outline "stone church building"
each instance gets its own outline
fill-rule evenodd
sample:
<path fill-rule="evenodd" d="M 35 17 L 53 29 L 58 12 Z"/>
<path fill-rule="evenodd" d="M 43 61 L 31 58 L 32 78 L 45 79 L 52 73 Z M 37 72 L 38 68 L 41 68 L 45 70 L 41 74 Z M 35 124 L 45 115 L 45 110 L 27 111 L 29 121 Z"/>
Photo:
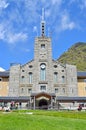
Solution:
<path fill-rule="evenodd" d="M 11 64 L 10 68 L 9 83 L 9 97 L 26 97 L 29 99 L 28 102 L 29 106 L 34 108 L 35 109 L 37 107 L 43 107 L 51 105 L 51 106 L 55 106 L 57 103 L 58 96 L 59 97 L 77 97 L 78 93 L 77 82 L 77 73 L 76 66 L 72 65 L 64 64 L 60 63 L 56 60 L 52 59 L 52 42 L 51 37 L 47 37 L 45 32 L 45 25 L 46 25 L 43 14 L 42 13 L 41 28 L 41 36 L 35 38 L 34 53 L 34 59 L 30 61 L 23 65 L 19 64 Z"/>

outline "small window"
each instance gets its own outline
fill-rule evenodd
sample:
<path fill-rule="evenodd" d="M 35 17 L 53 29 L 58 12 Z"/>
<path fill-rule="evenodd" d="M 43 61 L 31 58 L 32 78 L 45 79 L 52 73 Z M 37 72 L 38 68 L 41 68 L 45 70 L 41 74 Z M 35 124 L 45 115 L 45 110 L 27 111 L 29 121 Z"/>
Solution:
<path fill-rule="evenodd" d="M 72 90 L 72 94 L 74 92 L 73 88 Z"/>
<path fill-rule="evenodd" d="M 28 93 L 31 93 L 32 91 L 32 89 L 28 89 Z"/>
<path fill-rule="evenodd" d="M 41 44 L 41 49 L 44 49 L 45 48 L 45 44 Z"/>
<path fill-rule="evenodd" d="M 29 72 L 29 82 L 31 85 L 32 81 L 32 72 Z"/>
<path fill-rule="evenodd" d="M 57 73 L 59 72 L 54 72 L 55 75 L 59 74 Z"/>
<path fill-rule="evenodd" d="M 46 79 L 46 66 L 43 62 L 40 66 L 40 79 L 41 81 L 45 81 Z"/>
<path fill-rule="evenodd" d="M 2 81 L 2 78 L 0 78 L 0 81 Z"/>
<path fill-rule="evenodd" d="M 30 75 L 32 75 L 32 72 L 29 72 Z"/>
<path fill-rule="evenodd" d="M 64 72 L 64 70 L 61 71 Z"/>
<path fill-rule="evenodd" d="M 21 76 L 21 82 L 24 82 L 25 78 L 24 76 Z"/>
<path fill-rule="evenodd" d="M 21 93 L 25 92 L 24 91 L 24 88 L 21 88 Z"/>
<path fill-rule="evenodd" d="M 57 65 L 54 65 L 54 68 L 57 68 Z"/>
<path fill-rule="evenodd" d="M 24 76 L 22 76 L 22 79 L 24 79 Z"/>
<path fill-rule="evenodd" d="M 42 27 L 44 27 L 44 24 L 42 24 Z"/>
<path fill-rule="evenodd" d="M 66 82 L 65 81 L 65 77 L 63 75 L 62 77 L 62 83 Z"/>
<path fill-rule="evenodd" d="M 58 93 L 58 88 L 55 88 L 55 93 Z"/>
<path fill-rule="evenodd" d="M 85 86 L 85 90 L 86 92 L 86 88 Z"/>
<path fill-rule="evenodd" d="M 73 82 L 73 78 L 71 78 L 71 82 Z"/>
<path fill-rule="evenodd" d="M 30 65 L 29 64 L 29 68 L 32 68 L 34 66 Z"/>
<path fill-rule="evenodd" d="M 84 82 L 86 82 L 86 79 L 84 79 Z"/>
<path fill-rule="evenodd" d="M 65 92 L 65 88 L 64 87 L 62 91 L 63 91 L 64 94 Z"/>
<path fill-rule="evenodd" d="M 46 86 L 40 86 L 40 90 L 43 91 L 47 90 L 46 89 Z"/>
<path fill-rule="evenodd" d="M 22 72 L 25 72 L 23 69 Z"/>
<path fill-rule="evenodd" d="M 56 72 L 54 72 L 54 83 L 57 83 L 58 79 L 58 73 Z"/>

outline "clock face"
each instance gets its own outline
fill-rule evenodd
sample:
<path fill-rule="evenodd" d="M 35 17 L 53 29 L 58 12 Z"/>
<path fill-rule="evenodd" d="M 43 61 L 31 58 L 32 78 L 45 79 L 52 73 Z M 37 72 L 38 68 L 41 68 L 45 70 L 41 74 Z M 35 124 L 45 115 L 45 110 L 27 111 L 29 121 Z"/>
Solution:
<path fill-rule="evenodd" d="M 45 67 L 44 63 L 43 65 L 42 63 L 41 68 L 44 69 Z"/>

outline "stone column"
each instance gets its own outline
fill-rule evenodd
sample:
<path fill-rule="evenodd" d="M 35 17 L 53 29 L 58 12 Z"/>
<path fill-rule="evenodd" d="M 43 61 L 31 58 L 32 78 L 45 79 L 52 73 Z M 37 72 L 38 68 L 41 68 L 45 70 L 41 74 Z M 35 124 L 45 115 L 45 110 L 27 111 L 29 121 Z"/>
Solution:
<path fill-rule="evenodd" d="M 35 95 L 33 101 L 34 103 L 34 107 L 33 105 L 35 111 Z"/>
<path fill-rule="evenodd" d="M 51 108 L 53 108 L 53 99 L 51 95 Z"/>
<path fill-rule="evenodd" d="M 30 110 L 32 106 L 32 98 L 30 96 Z"/>

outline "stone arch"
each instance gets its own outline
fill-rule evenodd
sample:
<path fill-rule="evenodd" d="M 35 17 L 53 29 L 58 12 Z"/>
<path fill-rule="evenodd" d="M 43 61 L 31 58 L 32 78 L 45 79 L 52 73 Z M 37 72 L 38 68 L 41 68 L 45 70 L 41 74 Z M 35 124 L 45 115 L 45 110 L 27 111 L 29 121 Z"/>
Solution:
<path fill-rule="evenodd" d="M 41 99 L 40 101 L 39 99 L 39 103 L 38 106 L 39 104 L 39 109 L 48 109 L 48 101 L 45 99 Z"/>
<path fill-rule="evenodd" d="M 42 93 L 38 93 L 36 96 L 36 100 L 38 101 L 38 108 L 41 109 L 48 109 L 48 105 L 51 98 L 52 97 L 48 94 L 44 92 L 40 92 Z"/>

